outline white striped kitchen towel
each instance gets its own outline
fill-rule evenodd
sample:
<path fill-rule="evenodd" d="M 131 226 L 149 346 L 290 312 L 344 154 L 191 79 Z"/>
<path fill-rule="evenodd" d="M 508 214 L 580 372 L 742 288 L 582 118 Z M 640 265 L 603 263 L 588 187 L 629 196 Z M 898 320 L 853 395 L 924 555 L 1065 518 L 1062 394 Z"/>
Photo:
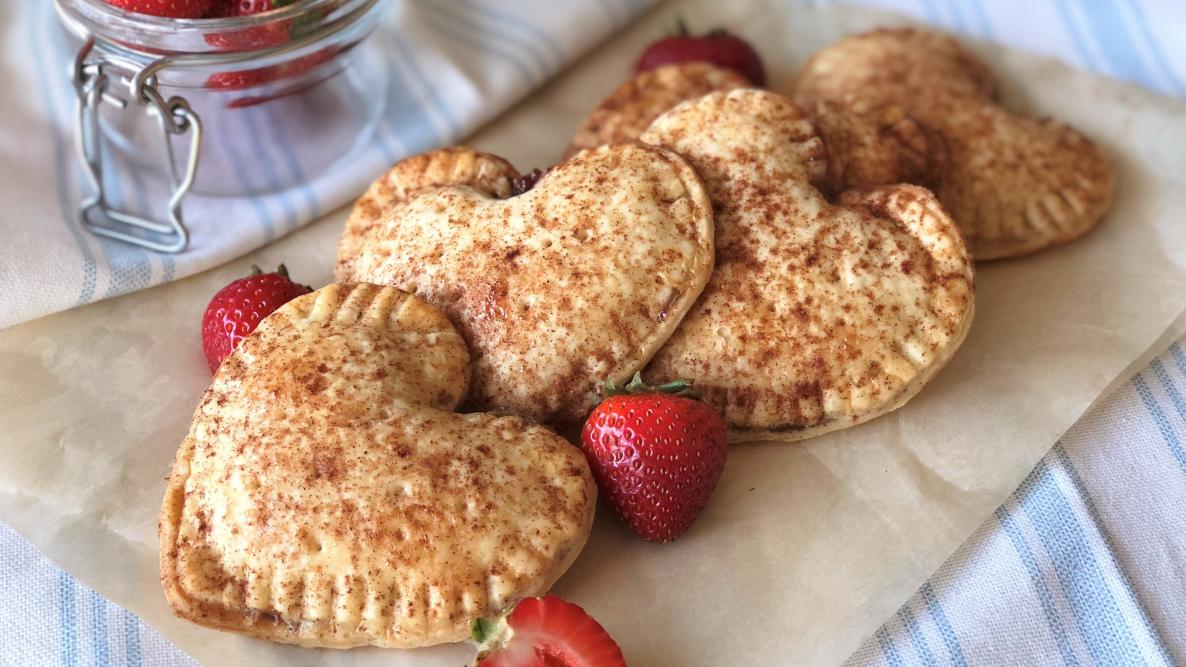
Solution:
<path fill-rule="evenodd" d="M 13 0 L 0 3 L 0 81 L 0 222 L 0 329 L 35 317 L 159 284 L 213 267 L 289 232 L 350 201 L 380 172 L 403 156 L 454 142 L 511 105 L 650 4 L 653 0 L 515 0 L 397 0 L 375 38 L 382 44 L 390 77 L 386 110 L 375 139 L 353 160 L 316 179 L 310 186 L 252 199 L 186 198 L 185 216 L 192 233 L 191 248 L 181 255 L 163 255 L 95 237 L 81 228 L 77 211 L 83 185 L 73 143 L 75 93 L 66 74 L 73 50 L 57 22 L 51 0 Z M 243 113 L 243 143 L 221 142 L 231 149 L 265 156 L 268 169 L 300 170 L 291 145 L 267 140 L 272 112 L 258 106 Z M 112 198 L 147 210 L 148 187 L 135 171 L 117 163 L 111 166 Z M 315 150 L 316 133 L 308 137 L 301 150 Z M 235 176 L 248 181 L 268 174 L 239 173 Z M 232 170 L 243 162 L 228 154 L 226 163 Z"/>
<path fill-rule="evenodd" d="M 1020 665 L 1186 665 L 1186 412 L 1186 355 L 1182 340 L 1081 421 L 1062 440 L 1017 491 L 901 610 L 849 660 L 849 666 Z M 954 31 L 1057 56 L 1079 67 L 1134 82 L 1166 94 L 1186 98 L 1186 3 L 1163 0 L 864 0 L 860 3 L 901 12 Z"/>

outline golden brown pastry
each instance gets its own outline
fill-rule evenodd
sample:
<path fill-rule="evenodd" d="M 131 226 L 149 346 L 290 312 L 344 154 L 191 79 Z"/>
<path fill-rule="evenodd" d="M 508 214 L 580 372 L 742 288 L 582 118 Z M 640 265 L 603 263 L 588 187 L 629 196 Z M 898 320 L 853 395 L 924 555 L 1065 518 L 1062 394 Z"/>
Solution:
<path fill-rule="evenodd" d="M 638 73 L 617 88 L 593 111 L 585 118 L 572 139 L 568 154 L 616 142 L 636 140 L 658 116 L 681 102 L 700 97 L 709 93 L 753 86 L 746 78 L 735 71 L 702 62 L 687 62 L 661 66 Z"/>
<path fill-rule="evenodd" d="M 946 149 L 946 168 L 930 184 L 962 230 L 977 260 L 1023 255 L 1076 239 L 1096 225 L 1110 206 L 1115 182 L 1111 165 L 1096 145 L 1072 128 L 1055 120 L 1011 113 L 995 102 L 995 86 L 988 68 L 949 37 L 917 28 L 877 30 L 841 40 L 813 56 L 800 71 L 795 84 L 796 98 L 812 102 L 820 101 L 866 110 L 895 106 L 937 133 Z"/>
<path fill-rule="evenodd" d="M 928 184 L 941 169 L 945 149 L 937 139 L 904 114 L 900 108 L 854 110 L 841 105 L 818 102 L 804 107 L 824 143 L 828 168 L 819 184 L 827 193 L 834 194 L 847 190 L 901 182 Z M 710 93 L 753 87 L 744 77 L 731 70 L 699 61 L 664 66 L 636 74 L 607 97 L 583 122 L 573 139 L 569 153 L 610 143 L 635 140 L 663 113 L 679 104 Z"/>
<path fill-rule="evenodd" d="M 586 151 L 549 170 L 529 192 L 502 200 L 466 184 L 420 190 L 386 211 L 361 201 L 354 217 L 369 221 L 346 228 L 337 271 L 338 279 L 391 285 L 414 292 L 443 310 L 463 333 L 475 358 L 470 408 L 508 410 L 550 423 L 579 421 L 595 406 L 604 380 L 625 381 L 642 368 L 678 324 L 707 281 L 713 262 L 712 211 L 699 176 L 679 155 L 660 148 L 629 142 Z M 452 159 L 491 165 L 506 164 L 472 151 L 453 151 L 417 159 L 415 164 L 440 165 Z M 385 179 L 390 182 L 416 172 L 402 162 Z"/>
<path fill-rule="evenodd" d="M 470 380 L 469 355 L 461 336 L 440 311 L 407 292 L 371 285 L 335 284 L 293 300 L 265 319 L 222 365 L 197 410 L 191 428 L 176 457 L 159 520 L 161 577 L 168 601 L 178 615 L 205 626 L 303 646 L 347 647 L 364 645 L 412 647 L 464 640 L 472 619 L 496 614 L 512 601 L 545 592 L 570 565 L 588 538 L 597 491 L 581 452 L 551 431 L 516 417 L 455 413 Z"/>
<path fill-rule="evenodd" d="M 641 138 L 683 154 L 703 177 L 715 210 L 717 261 L 710 283 L 667 344 L 654 356 L 644 375 L 650 383 L 692 377 L 702 398 L 721 411 L 731 429 L 730 442 L 801 439 L 865 421 L 904 405 L 948 362 L 965 337 L 973 317 L 973 264 L 959 231 L 933 195 L 922 187 L 899 185 L 843 194 L 834 206 L 810 183 L 821 181 L 827 169 L 824 145 L 804 112 L 787 98 L 761 90 L 739 90 L 708 95 L 662 115 Z"/>

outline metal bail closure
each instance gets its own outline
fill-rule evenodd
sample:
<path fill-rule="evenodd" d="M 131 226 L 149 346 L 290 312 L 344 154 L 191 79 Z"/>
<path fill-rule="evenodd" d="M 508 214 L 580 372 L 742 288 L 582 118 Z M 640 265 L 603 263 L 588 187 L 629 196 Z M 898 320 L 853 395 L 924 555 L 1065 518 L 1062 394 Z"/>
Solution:
<path fill-rule="evenodd" d="M 151 66 L 138 70 L 129 83 L 134 100 L 157 118 L 161 130 L 170 179 L 171 192 L 167 205 L 167 222 L 155 221 L 112 207 L 108 200 L 103 177 L 103 143 L 99 123 L 99 106 L 105 102 L 123 110 L 128 102 L 107 91 L 108 77 L 104 71 L 102 58 L 91 60 L 95 40 L 91 36 L 81 48 L 74 63 L 73 80 L 77 95 L 76 144 L 92 193 L 81 201 L 81 218 L 84 226 L 94 234 L 165 253 L 179 253 L 187 247 L 188 233 L 182 219 L 182 201 L 193 185 L 199 160 L 202 126 L 198 114 L 191 109 L 184 98 L 174 97 L 164 100 L 157 87 L 155 73 L 161 68 Z M 190 132 L 189 151 L 185 159 L 184 173 L 178 174 L 172 143 L 172 135 L 182 136 Z"/>

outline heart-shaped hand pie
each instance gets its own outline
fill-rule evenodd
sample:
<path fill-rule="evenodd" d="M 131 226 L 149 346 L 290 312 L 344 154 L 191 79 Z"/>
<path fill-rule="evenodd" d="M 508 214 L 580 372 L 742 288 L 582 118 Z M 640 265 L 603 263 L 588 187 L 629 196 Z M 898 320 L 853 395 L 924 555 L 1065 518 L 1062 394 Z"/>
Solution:
<path fill-rule="evenodd" d="M 623 382 L 642 367 L 670 335 L 706 284 L 713 265 L 712 209 L 698 175 L 679 155 L 660 148 L 631 142 L 584 152 L 549 170 L 530 191 L 501 201 L 466 185 L 422 190 L 384 212 L 361 240 L 348 228 L 342 242 L 352 260 L 338 263 L 338 280 L 387 284 L 414 292 L 443 310 L 462 331 L 474 355 L 474 384 L 470 408 L 504 408 L 550 423 L 581 420 L 596 404 L 600 383 L 608 378 Z M 445 160 L 429 158 L 425 165 Z"/>
<path fill-rule="evenodd" d="M 811 185 L 826 172 L 823 144 L 802 110 L 782 96 L 757 90 L 737 90 L 690 101 L 661 116 L 643 136 L 645 142 L 665 146 L 685 156 L 703 177 L 715 210 L 717 265 L 706 289 L 667 344 L 656 355 L 644 374 L 651 383 L 691 376 L 702 398 L 719 409 L 732 429 L 731 442 L 774 439 L 794 440 L 853 425 L 902 406 L 950 359 L 968 332 L 973 313 L 973 265 L 959 231 L 930 192 L 915 186 L 893 186 L 841 195 L 839 207 L 831 204 Z"/>
<path fill-rule="evenodd" d="M 751 87 L 752 83 L 735 71 L 703 62 L 687 62 L 665 65 L 640 72 L 614 90 L 600 105 L 585 118 L 572 139 L 569 154 L 611 143 L 636 140 L 658 116 L 682 102 L 714 92 Z"/>
<path fill-rule="evenodd" d="M 933 145 L 937 140 L 897 108 L 857 110 L 820 101 L 804 107 L 824 144 L 828 167 L 819 185 L 832 195 L 847 190 L 903 182 L 926 184 L 941 167 L 942 146 Z M 638 73 L 610 94 L 584 121 L 573 138 L 569 152 L 616 142 L 636 140 L 660 115 L 681 103 L 712 93 L 752 87 L 749 81 L 732 70 L 700 62 L 667 65 Z"/>
<path fill-rule="evenodd" d="M 513 182 L 520 175 L 511 164 L 501 158 L 464 147 L 451 147 L 413 156 L 401 161 L 376 180 L 356 203 L 347 221 L 338 250 L 337 270 L 340 275 L 353 275 L 355 261 L 388 212 L 416 192 L 439 186 L 468 186 L 490 197 L 502 199 L 512 196 Z"/>
<path fill-rule="evenodd" d="M 515 417 L 453 413 L 464 396 L 470 372 L 465 342 L 440 311 L 418 298 L 390 287 L 336 284 L 292 301 L 264 320 L 218 370 L 177 455 L 160 516 L 161 576 L 168 600 L 178 615 L 206 626 L 306 646 L 346 647 L 364 645 L 412 647 L 465 639 L 471 620 L 492 615 L 521 597 L 542 594 L 570 566 L 587 538 L 595 509 L 596 487 L 581 452 L 553 432 Z"/>
<path fill-rule="evenodd" d="M 947 152 L 947 166 L 936 182 L 928 182 L 961 228 L 977 260 L 1023 255 L 1073 240 L 1090 230 L 1102 217 L 1112 202 L 1114 183 L 1112 168 L 1097 146 L 1079 132 L 1057 121 L 1010 113 L 995 102 L 993 81 L 988 68 L 947 36 L 908 28 L 878 30 L 842 40 L 814 55 L 797 75 L 796 97 L 806 100 L 820 100 L 857 108 L 898 107 L 940 136 Z"/>

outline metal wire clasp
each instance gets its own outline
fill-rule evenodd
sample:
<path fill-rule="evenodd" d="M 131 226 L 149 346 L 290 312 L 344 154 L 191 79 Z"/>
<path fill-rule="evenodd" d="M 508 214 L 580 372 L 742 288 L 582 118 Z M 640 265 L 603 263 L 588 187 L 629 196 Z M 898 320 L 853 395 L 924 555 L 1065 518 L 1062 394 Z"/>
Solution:
<path fill-rule="evenodd" d="M 110 63 L 94 50 L 95 40 L 90 36 L 79 51 L 73 66 L 72 78 L 77 95 L 76 145 L 91 191 L 81 202 L 82 223 L 95 234 L 161 252 L 176 253 L 184 250 L 188 242 L 188 232 L 182 219 L 182 202 L 194 183 L 199 161 L 202 135 L 201 120 L 184 98 L 172 97 L 166 100 L 157 87 L 156 73 L 161 68 L 151 66 L 139 68 L 120 61 L 120 69 L 136 72 L 127 82 L 133 102 L 145 107 L 147 113 L 156 116 L 163 136 L 171 190 L 167 211 L 167 222 L 159 222 L 116 209 L 108 202 L 103 175 L 103 141 L 99 124 L 99 107 L 105 102 L 123 110 L 129 103 L 108 90 L 109 78 L 103 67 Z M 190 136 L 184 171 L 178 174 L 172 143 L 172 135 L 182 136 L 188 132 Z"/>

